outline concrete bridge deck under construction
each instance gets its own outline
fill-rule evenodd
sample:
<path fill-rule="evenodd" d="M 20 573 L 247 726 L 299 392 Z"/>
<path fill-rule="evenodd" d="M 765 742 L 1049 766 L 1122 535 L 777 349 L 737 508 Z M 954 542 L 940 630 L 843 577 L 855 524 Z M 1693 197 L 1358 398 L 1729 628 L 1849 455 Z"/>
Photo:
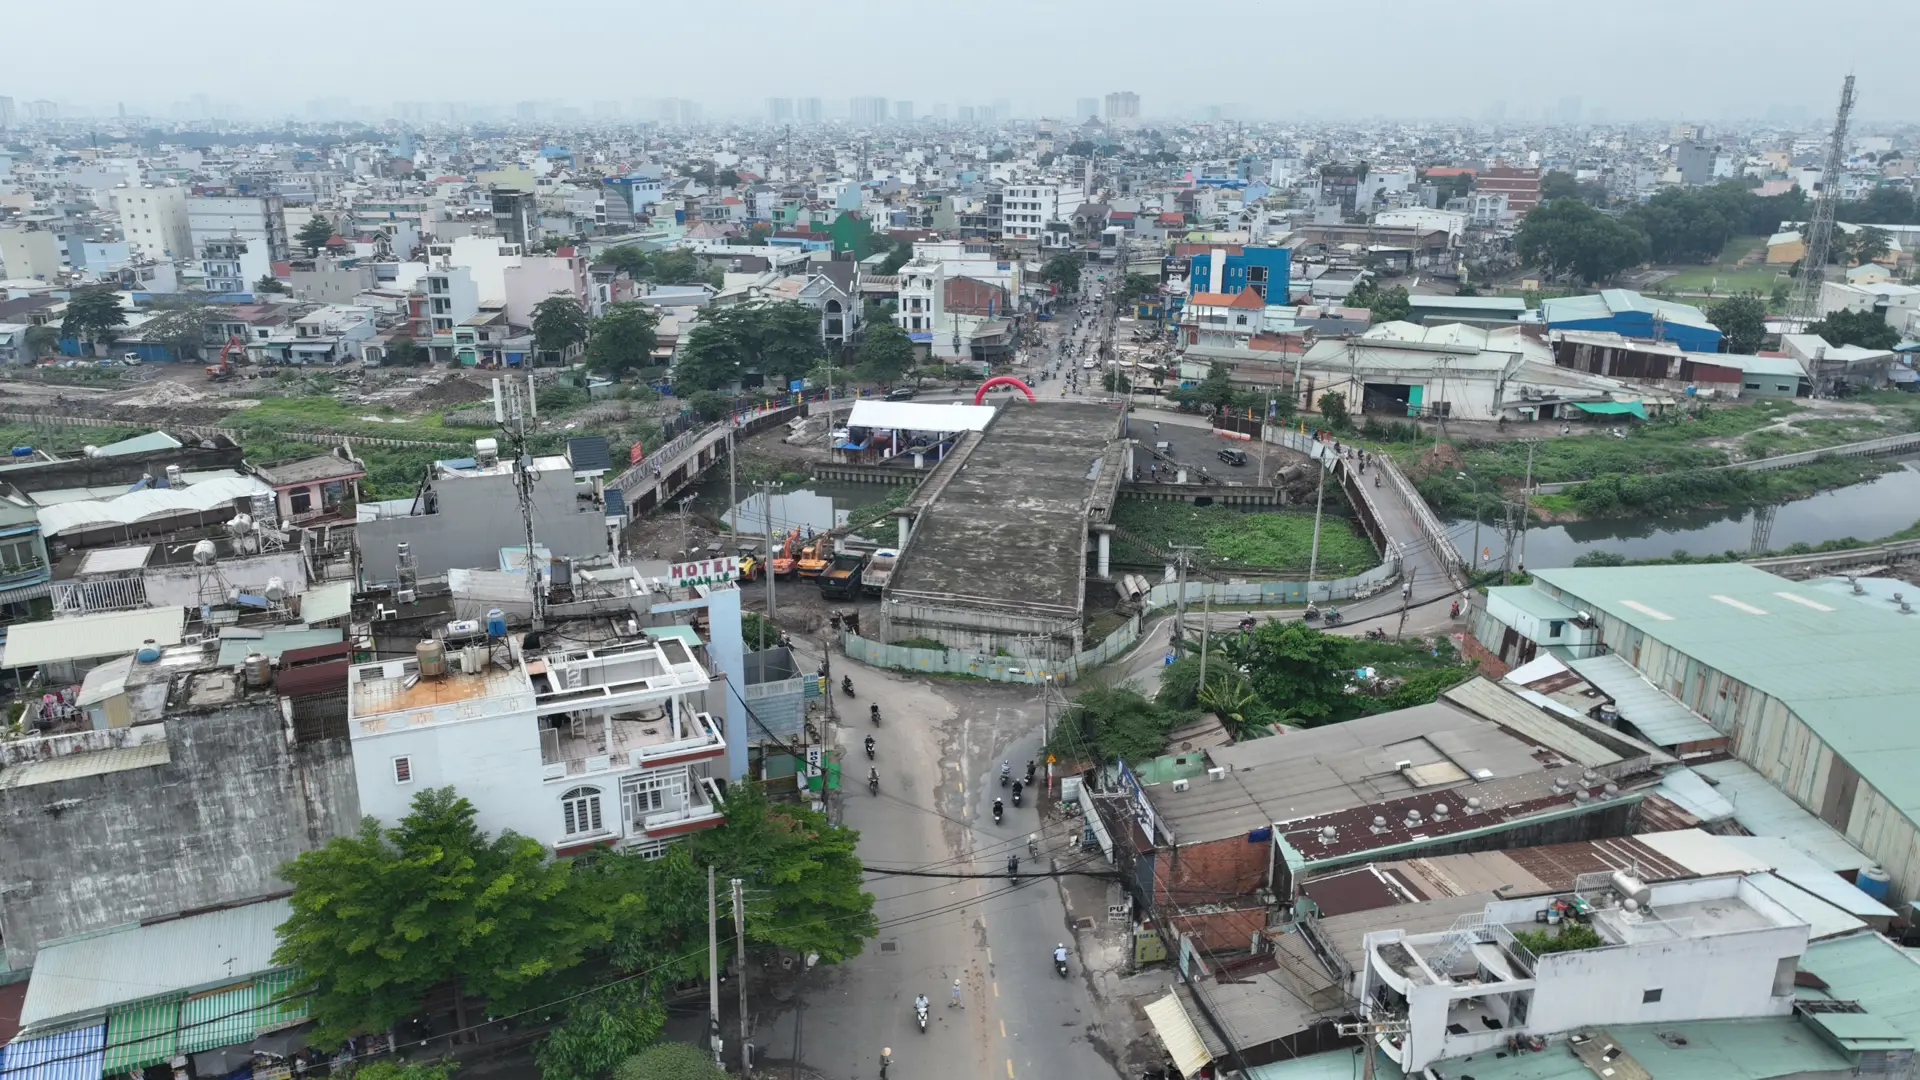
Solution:
<path fill-rule="evenodd" d="M 1052 637 L 1067 652 L 1078 649 L 1083 613 L 1089 529 L 1107 508 L 1093 504 L 1110 495 L 1125 465 L 1124 452 L 1116 453 L 1120 416 L 1112 406 L 1092 404 L 1033 404 L 1015 402 L 1007 404 L 954 470 L 920 506 L 882 606 L 882 638 L 891 641 L 919 636 L 986 653 L 1025 638 L 1023 653 L 1034 652 L 1034 636 Z"/>

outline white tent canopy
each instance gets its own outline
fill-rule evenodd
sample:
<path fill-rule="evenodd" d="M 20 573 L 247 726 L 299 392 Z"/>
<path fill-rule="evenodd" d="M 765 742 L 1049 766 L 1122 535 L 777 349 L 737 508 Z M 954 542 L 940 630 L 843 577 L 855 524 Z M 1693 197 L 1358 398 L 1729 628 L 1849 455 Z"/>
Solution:
<path fill-rule="evenodd" d="M 867 399 L 855 401 L 847 423 L 851 427 L 948 433 L 985 430 L 997 411 L 994 407 L 944 403 L 891 402 Z"/>

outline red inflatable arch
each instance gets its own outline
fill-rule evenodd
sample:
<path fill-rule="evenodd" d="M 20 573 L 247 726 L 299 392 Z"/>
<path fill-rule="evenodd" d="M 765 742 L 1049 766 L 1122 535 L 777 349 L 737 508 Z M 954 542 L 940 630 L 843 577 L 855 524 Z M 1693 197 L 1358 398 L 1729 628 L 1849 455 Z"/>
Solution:
<path fill-rule="evenodd" d="M 1034 393 L 1029 386 L 1019 379 L 1011 376 L 1000 376 L 989 379 L 983 383 L 976 392 L 974 404 L 981 405 L 988 391 L 996 385 L 1010 385 L 1016 387 L 1025 394 L 1030 401 L 1037 401 Z"/>

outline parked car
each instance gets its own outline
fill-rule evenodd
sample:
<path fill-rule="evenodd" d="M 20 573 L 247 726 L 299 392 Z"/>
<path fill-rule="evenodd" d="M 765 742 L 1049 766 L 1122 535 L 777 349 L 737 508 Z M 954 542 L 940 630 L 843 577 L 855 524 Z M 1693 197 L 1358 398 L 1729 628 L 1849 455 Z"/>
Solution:
<path fill-rule="evenodd" d="M 1230 466 L 1239 467 L 1245 466 L 1249 459 L 1246 452 L 1238 449 L 1230 448 L 1223 448 L 1217 452 L 1217 456 L 1220 460 Z"/>
<path fill-rule="evenodd" d="M 888 391 L 884 396 L 885 401 L 904 401 L 913 399 L 916 395 L 916 390 L 911 387 L 899 387 Z"/>

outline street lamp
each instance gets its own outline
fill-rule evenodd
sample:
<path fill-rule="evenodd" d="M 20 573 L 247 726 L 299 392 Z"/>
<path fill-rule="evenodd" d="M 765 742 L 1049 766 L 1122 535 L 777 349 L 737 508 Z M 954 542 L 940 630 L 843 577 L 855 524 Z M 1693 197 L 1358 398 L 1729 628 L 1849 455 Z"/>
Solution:
<path fill-rule="evenodd" d="M 1481 507 L 1480 490 L 1476 479 L 1463 472 L 1456 472 L 1456 478 L 1468 482 L 1474 491 L 1475 495 L 1474 505 L 1475 521 L 1474 541 L 1469 558 L 1469 570 L 1477 566 L 1480 558 L 1480 531 Z"/>

